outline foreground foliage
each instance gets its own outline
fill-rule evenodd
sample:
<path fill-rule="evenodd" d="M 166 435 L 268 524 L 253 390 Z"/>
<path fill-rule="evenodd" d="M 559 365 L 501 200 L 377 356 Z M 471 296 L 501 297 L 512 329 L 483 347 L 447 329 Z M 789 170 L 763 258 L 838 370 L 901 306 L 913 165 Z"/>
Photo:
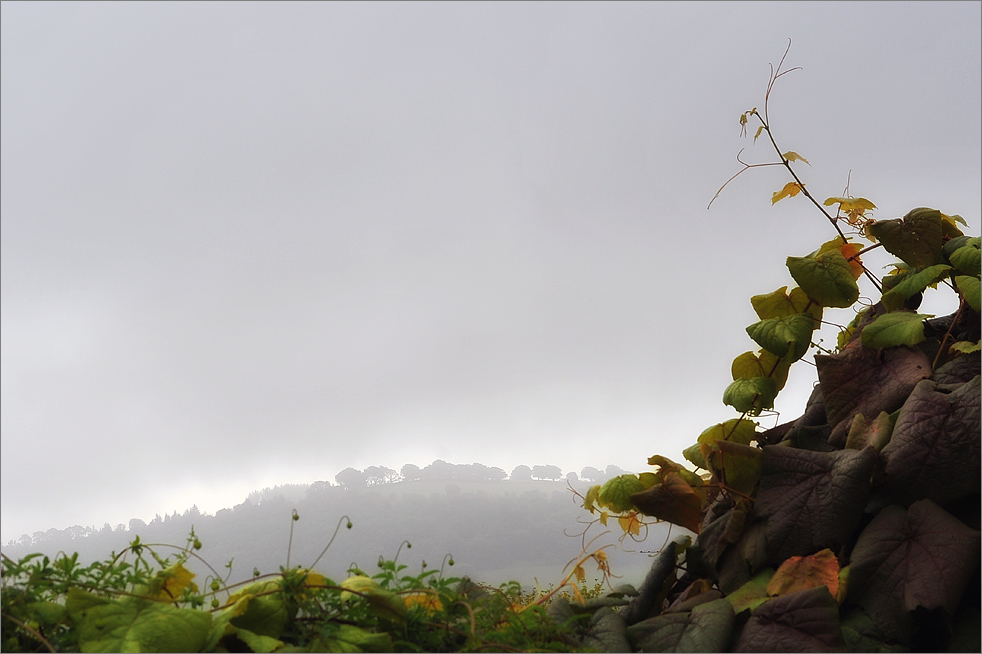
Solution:
<path fill-rule="evenodd" d="M 603 563 L 602 550 L 580 559 L 557 590 L 527 593 L 515 582 L 496 589 L 443 574 L 455 562 L 448 556 L 439 570 L 422 570 L 413 576 L 399 560 L 379 560 L 374 575 L 353 566 L 340 583 L 303 567 L 283 568 L 275 575 L 257 575 L 249 582 L 227 585 L 213 569 L 203 592 L 185 565 L 202 545 L 193 532 L 174 558 L 160 556 L 157 550 L 170 546 L 141 544 L 139 537 L 122 553 L 104 561 L 81 567 L 76 556 L 43 557 L 32 554 L 16 562 L 4 556 L 2 599 L 3 651 L 164 652 L 254 651 L 259 652 L 518 651 L 572 651 L 579 648 L 570 626 L 550 619 L 543 608 L 557 597 L 569 596 L 579 603 L 598 600 L 603 586 L 574 582 L 587 559 Z"/>

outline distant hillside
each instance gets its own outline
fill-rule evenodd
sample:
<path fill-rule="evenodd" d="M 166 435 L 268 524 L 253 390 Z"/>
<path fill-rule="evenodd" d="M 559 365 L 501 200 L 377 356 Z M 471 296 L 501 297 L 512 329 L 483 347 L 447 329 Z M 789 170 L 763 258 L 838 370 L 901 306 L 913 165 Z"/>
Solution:
<path fill-rule="evenodd" d="M 199 553 L 215 569 L 227 575 L 226 564 L 232 559 L 232 581 L 250 578 L 254 569 L 273 573 L 286 563 L 293 509 L 301 517 L 294 525 L 291 565 L 313 563 L 330 540 L 341 517 L 346 514 L 354 524 L 352 530 L 342 528 L 334 543 L 316 567 L 330 578 L 342 578 L 353 564 L 371 573 L 380 557 L 391 559 L 405 539 L 413 545 L 401 551 L 398 559 L 418 571 L 424 560 L 429 567 L 439 567 L 447 554 L 453 555 L 456 565 L 445 570 L 449 576 L 467 575 L 494 585 L 513 579 L 532 585 L 536 577 L 543 586 L 560 581 L 565 564 L 582 551 L 580 535 L 590 517 L 570 490 L 570 485 L 583 494 L 591 483 L 532 479 L 514 480 L 422 479 L 349 487 L 322 482 L 256 491 L 243 503 L 207 516 L 194 508 L 146 523 L 132 519 L 128 529 L 83 529 L 49 530 L 30 542 L 8 543 L 2 551 L 13 559 L 37 551 L 53 556 L 58 552 L 79 552 L 82 561 L 93 561 L 123 550 L 138 534 L 144 543 L 165 543 L 183 546 L 192 527 L 204 546 Z M 627 542 L 628 553 L 617 546 L 608 550 L 615 574 L 625 575 L 625 581 L 639 584 L 651 561 L 641 550 L 656 550 L 665 539 L 667 525 L 655 525 L 646 543 Z M 611 533 L 593 546 L 614 543 L 621 533 Z M 604 531 L 598 523 L 590 529 L 591 537 Z M 195 571 L 203 577 L 209 573 L 205 566 L 197 565 Z"/>

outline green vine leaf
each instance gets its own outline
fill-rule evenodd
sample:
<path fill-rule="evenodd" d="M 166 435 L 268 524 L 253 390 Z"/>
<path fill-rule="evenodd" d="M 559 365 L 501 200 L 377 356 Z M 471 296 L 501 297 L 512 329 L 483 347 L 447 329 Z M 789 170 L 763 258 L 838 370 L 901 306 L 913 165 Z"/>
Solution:
<path fill-rule="evenodd" d="M 943 236 L 961 236 L 961 232 L 952 223 L 945 221 L 942 213 L 936 209 L 918 208 L 911 211 L 901 219 L 896 219 L 881 221 L 872 221 L 866 226 L 869 236 L 881 242 L 886 250 L 898 257 L 913 268 L 924 268 L 942 262 Z"/>
<path fill-rule="evenodd" d="M 724 404 L 731 406 L 737 411 L 741 413 L 749 412 L 753 415 L 759 415 L 762 410 L 772 408 L 777 392 L 776 383 L 772 378 L 758 377 L 751 379 L 738 379 L 731 383 L 724 392 L 723 397 Z"/>
<path fill-rule="evenodd" d="M 882 301 L 888 311 L 895 311 L 903 306 L 907 299 L 936 284 L 947 277 L 952 268 L 944 264 L 938 264 L 916 272 L 905 275 L 896 282 L 889 291 L 883 294 Z"/>
<path fill-rule="evenodd" d="M 751 303 L 759 318 L 763 320 L 774 318 L 779 318 L 806 313 L 814 317 L 816 321 L 820 321 L 822 317 L 822 307 L 812 302 L 801 288 L 795 287 L 787 294 L 787 286 L 783 286 L 772 293 L 752 296 Z"/>
<path fill-rule="evenodd" d="M 862 341 L 865 346 L 872 348 L 885 348 L 903 345 L 912 346 L 924 340 L 924 320 L 933 316 L 904 311 L 898 311 L 880 316 L 862 330 Z"/>
<path fill-rule="evenodd" d="M 632 474 L 625 474 L 608 480 L 600 489 L 597 502 L 600 506 L 605 506 L 616 512 L 622 512 L 634 509 L 635 507 L 631 500 L 631 494 L 644 490 L 645 486 L 637 476 Z"/>
<path fill-rule="evenodd" d="M 970 306 L 977 312 L 982 312 L 982 308 L 980 308 L 980 281 L 978 277 L 964 276 L 957 276 L 955 280 L 956 285 L 962 295 Z"/>
<path fill-rule="evenodd" d="M 824 307 L 846 308 L 852 306 L 859 297 L 859 289 L 849 263 L 839 250 L 832 250 L 812 256 L 804 257 L 788 257 L 787 266 L 794 279 L 811 300 Z"/>
<path fill-rule="evenodd" d="M 207 640 L 212 622 L 211 614 L 202 611 L 177 608 L 167 603 L 134 598 L 127 601 L 105 599 L 73 587 L 67 593 L 66 608 L 78 630 L 79 647 L 82 651 L 101 652 L 119 651 L 144 652 L 199 652 Z"/>
<path fill-rule="evenodd" d="M 794 360 L 790 356 L 780 357 L 766 350 L 762 350 L 758 353 L 746 352 L 736 357 L 731 365 L 731 372 L 733 380 L 742 379 L 752 379 L 758 377 L 769 377 L 775 381 L 776 392 L 780 392 L 785 386 L 790 368 Z"/>
<path fill-rule="evenodd" d="M 949 256 L 949 261 L 960 271 L 968 275 L 978 276 L 980 273 L 980 262 L 982 262 L 982 251 L 980 251 L 980 237 L 968 238 L 965 244 L 955 250 Z"/>
<path fill-rule="evenodd" d="M 765 350 L 779 357 L 784 357 L 790 354 L 791 361 L 796 361 L 804 356 L 811 344 L 811 335 L 816 326 L 812 318 L 806 315 L 797 314 L 779 318 L 770 318 L 754 324 L 746 328 L 748 335 Z"/>

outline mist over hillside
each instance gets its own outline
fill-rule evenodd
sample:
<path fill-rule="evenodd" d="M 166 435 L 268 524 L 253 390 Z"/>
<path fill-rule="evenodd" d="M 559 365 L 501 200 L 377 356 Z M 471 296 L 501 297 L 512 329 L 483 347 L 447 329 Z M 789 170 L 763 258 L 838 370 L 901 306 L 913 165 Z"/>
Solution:
<path fill-rule="evenodd" d="M 604 470 L 589 467 L 564 476 L 557 466 L 519 466 L 509 473 L 479 464 L 461 465 L 437 461 L 423 468 L 408 464 L 399 472 L 386 468 L 346 469 L 336 474 L 335 483 L 324 481 L 267 488 L 253 492 L 240 504 L 208 516 L 194 506 L 179 514 L 159 516 L 147 523 L 137 518 L 113 527 L 107 523 L 100 529 L 78 526 L 26 535 L 3 546 L 4 554 L 16 559 L 34 551 L 53 557 L 59 552 L 78 552 L 81 562 L 100 560 L 123 550 L 138 535 L 143 543 L 184 547 L 192 528 L 204 546 L 197 552 L 205 561 L 192 560 L 189 566 L 202 579 L 212 573 L 207 565 L 232 582 L 250 579 L 255 571 L 271 573 L 287 565 L 310 565 L 319 558 L 316 569 L 331 578 L 345 578 L 348 568 L 357 566 L 372 575 L 379 559 L 396 557 L 414 572 L 443 565 L 447 576 L 466 576 L 495 585 L 511 580 L 546 586 L 562 579 L 564 566 L 581 552 L 585 543 L 607 530 L 599 524 L 592 524 L 585 539 L 581 537 L 592 518 L 576 494 L 625 471 L 610 465 Z M 590 550 L 606 545 L 614 573 L 638 584 L 650 564 L 649 555 L 666 540 L 668 525 L 652 525 L 646 541 L 617 543 L 621 531 L 616 528 L 592 543 Z M 165 557 L 176 550 L 163 545 L 156 550 Z M 321 555 L 337 530 L 337 536 L 329 548 Z M 300 520 L 291 520 L 295 510 Z M 353 528 L 345 528 L 349 518 Z"/>

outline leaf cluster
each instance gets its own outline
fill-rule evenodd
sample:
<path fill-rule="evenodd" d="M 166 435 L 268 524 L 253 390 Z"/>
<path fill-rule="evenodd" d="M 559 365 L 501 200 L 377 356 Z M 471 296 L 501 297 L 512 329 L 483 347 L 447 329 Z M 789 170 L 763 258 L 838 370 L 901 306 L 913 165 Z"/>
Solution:
<path fill-rule="evenodd" d="M 657 454 L 648 460 L 654 471 L 615 478 L 586 492 L 583 506 L 605 524 L 608 518 L 640 515 L 686 528 L 696 539 L 663 550 L 638 598 L 617 614 L 623 622 L 605 644 L 607 651 L 624 644 L 645 651 L 883 651 L 964 647 L 978 651 L 980 464 L 980 238 L 963 234 L 963 218 L 920 207 L 897 219 L 875 220 L 868 214 L 877 207 L 866 198 L 832 197 L 819 204 L 792 164 L 807 161 L 798 153 L 779 149 L 767 117 L 767 102 L 774 83 L 784 73 L 779 65 L 769 84 L 763 112 L 753 109 L 740 116 L 744 131 L 751 119 L 761 122 L 754 139 L 766 133 L 780 159 L 764 165 L 782 165 L 794 179 L 773 195 L 772 203 L 802 195 L 828 219 L 838 235 L 808 255 L 787 257 L 786 265 L 795 284 L 750 299 L 759 320 L 745 329 L 759 349 L 736 356 L 722 400 L 740 416 L 708 428 L 682 454 L 695 471 Z M 837 349 L 813 356 L 819 379 L 803 417 L 764 431 L 755 418 L 772 408 L 793 364 L 808 353 L 829 309 L 854 309 L 856 318 L 840 330 Z M 959 301 L 955 313 L 941 318 L 916 313 L 923 293 L 952 292 Z M 879 280 L 863 263 L 860 255 L 879 247 L 898 259 L 891 273 Z M 876 286 L 879 301 L 861 301 L 858 281 L 863 275 Z M 852 238 L 865 239 L 871 244 L 862 250 Z"/>

